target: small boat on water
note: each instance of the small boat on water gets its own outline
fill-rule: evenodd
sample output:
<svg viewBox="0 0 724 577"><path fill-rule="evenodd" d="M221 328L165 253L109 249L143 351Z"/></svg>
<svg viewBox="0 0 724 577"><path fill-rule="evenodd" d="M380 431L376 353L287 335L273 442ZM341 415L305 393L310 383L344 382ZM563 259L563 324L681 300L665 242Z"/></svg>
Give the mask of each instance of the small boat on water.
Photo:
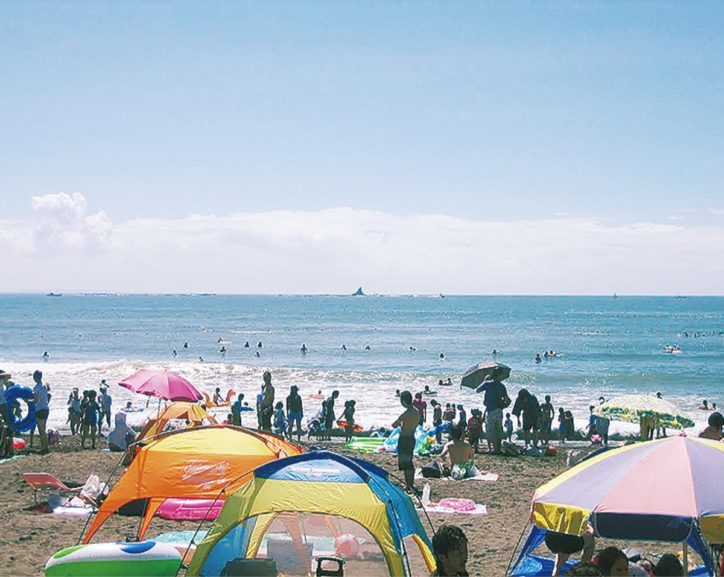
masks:
<svg viewBox="0 0 724 577"><path fill-rule="evenodd" d="M57 293L50 291L52 292L47 293L46 297L47 296L52 297L60 297L64 295L61 293Z"/></svg>
<svg viewBox="0 0 724 577"><path fill-rule="evenodd" d="M664 349L664 353L669 354L679 354L682 352L679 346L677 345L666 345Z"/></svg>

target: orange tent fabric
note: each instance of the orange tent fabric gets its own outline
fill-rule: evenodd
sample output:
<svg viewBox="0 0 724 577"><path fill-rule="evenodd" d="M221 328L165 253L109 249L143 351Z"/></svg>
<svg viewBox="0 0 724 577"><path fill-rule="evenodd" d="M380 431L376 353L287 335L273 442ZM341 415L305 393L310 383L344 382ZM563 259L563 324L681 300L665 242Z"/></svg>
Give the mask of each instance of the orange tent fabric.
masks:
<svg viewBox="0 0 724 577"><path fill-rule="evenodd" d="M142 539L158 507L168 498L191 499L224 499L244 483L248 473L258 466L272 460L300 454L301 447L273 435L260 433L239 427L217 425L191 428L164 434L142 447L126 471L104 501L93 519L83 540L87 544L99 528L111 515L128 502L145 498L149 499L143 520L139 529L138 538Z"/></svg>
<svg viewBox="0 0 724 577"><path fill-rule="evenodd" d="M178 419L189 420L189 427L199 426L205 424L217 424L216 419L204 409L201 405L190 402L180 401L169 404L157 417L150 418L137 438L137 442L148 437L152 437L161 434L166 426L169 420Z"/></svg>

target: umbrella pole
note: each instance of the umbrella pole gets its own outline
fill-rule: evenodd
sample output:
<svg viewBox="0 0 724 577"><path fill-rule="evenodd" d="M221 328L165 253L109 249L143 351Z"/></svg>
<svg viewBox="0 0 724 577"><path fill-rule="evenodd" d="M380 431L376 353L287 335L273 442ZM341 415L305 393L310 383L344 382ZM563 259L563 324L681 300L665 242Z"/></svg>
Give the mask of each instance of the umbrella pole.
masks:
<svg viewBox="0 0 724 577"><path fill-rule="evenodd" d="M688 576L689 573L688 568L688 545L685 540L682 545L682 563L684 571L684 576Z"/></svg>

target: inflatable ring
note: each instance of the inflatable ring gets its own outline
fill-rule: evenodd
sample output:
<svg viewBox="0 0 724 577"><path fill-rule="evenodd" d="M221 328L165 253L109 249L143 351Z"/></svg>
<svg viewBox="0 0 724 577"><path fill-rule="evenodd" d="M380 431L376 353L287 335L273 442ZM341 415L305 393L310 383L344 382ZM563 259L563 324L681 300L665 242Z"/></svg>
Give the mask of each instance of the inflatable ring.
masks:
<svg viewBox="0 0 724 577"><path fill-rule="evenodd" d="M36 411L33 392L29 387L13 386L5 391L4 397L8 407L7 414L8 427L17 432L26 432L31 430L36 426L35 413ZM17 420L11 407L19 399L25 400L28 408L27 414L22 420Z"/></svg>

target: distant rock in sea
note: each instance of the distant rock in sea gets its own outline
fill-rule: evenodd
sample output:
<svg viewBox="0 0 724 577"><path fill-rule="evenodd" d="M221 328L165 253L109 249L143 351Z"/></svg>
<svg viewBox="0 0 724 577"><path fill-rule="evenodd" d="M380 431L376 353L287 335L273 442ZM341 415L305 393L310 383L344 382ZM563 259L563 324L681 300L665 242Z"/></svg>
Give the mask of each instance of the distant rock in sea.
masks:
<svg viewBox="0 0 724 577"><path fill-rule="evenodd" d="M353 294L352 296L366 296L362 289L362 287L359 287Z"/></svg>

